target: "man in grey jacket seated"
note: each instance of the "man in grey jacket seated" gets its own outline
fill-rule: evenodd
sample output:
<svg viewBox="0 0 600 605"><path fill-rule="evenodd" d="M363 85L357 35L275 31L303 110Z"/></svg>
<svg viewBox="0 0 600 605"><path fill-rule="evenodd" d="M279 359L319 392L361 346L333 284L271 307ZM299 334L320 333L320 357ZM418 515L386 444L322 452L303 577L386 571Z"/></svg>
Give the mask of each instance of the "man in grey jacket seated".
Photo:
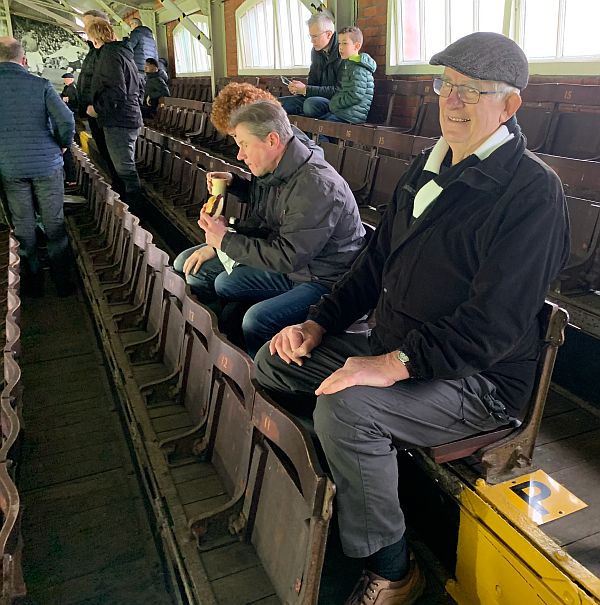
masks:
<svg viewBox="0 0 600 605"><path fill-rule="evenodd" d="M195 270L196 276L203 271L203 264L210 260L203 277L213 282L216 295L227 301L249 301L256 302L244 315L242 327L247 349L251 355L284 326L306 318L309 306L317 302L349 269L363 245L364 231L354 197L348 185L331 166L294 136L286 113L278 103L260 101L240 108L231 116L230 125L239 148L238 158L246 163L256 181L252 186L264 187L264 194L250 215L236 231L229 230L224 217L214 218L205 212L201 213L199 224L205 232L207 245L196 252L201 258L200 268ZM251 184L230 174L227 178L232 191L243 196ZM197 290L200 300L211 303Z"/></svg>
<svg viewBox="0 0 600 605"><path fill-rule="evenodd" d="M407 605L415 603L424 589L424 578L409 552L405 537L405 521L398 497L399 489L406 490L406 478L398 475L396 449L443 444L505 425L524 415L533 387L540 348L540 326L538 319L548 288L569 257L568 217L562 185L556 174L526 149L526 142L514 117L521 103L520 91L528 84L528 59L515 42L499 34L480 32L459 39L429 61L445 68L432 87L440 97L439 119L443 136L432 149L418 156L399 183L375 234L345 277L310 311L308 321L285 328L256 354L257 379L280 403L302 405L305 415L314 410L314 426L337 486L336 499L341 541L346 556L363 559L365 571L345 605ZM374 309L375 325L371 335L345 333L345 329L360 316Z"/></svg>

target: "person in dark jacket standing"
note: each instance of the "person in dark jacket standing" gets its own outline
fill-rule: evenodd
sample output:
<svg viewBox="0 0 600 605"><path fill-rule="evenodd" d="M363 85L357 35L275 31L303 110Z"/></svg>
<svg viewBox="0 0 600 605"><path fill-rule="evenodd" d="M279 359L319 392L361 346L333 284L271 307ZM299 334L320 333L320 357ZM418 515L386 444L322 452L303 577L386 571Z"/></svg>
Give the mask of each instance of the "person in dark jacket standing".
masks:
<svg viewBox="0 0 600 605"><path fill-rule="evenodd" d="M342 75L342 60L339 53L338 40L332 15L325 10L312 16L307 22L310 37L313 47L311 54L311 64L306 84L297 80L292 80L288 87L292 96L279 97L279 100L287 113L291 115L303 115L316 118L329 112L329 101L339 89Z"/></svg>
<svg viewBox="0 0 600 605"><path fill-rule="evenodd" d="M62 77L64 85L61 94L63 100L74 114L78 113L79 108L78 93L73 74L71 73L64 73Z"/></svg>
<svg viewBox="0 0 600 605"><path fill-rule="evenodd" d="M314 426L337 485L338 518L343 549L349 557L365 558L366 571L346 604L414 603L423 590L424 580L406 545L404 517L398 499L398 471L395 447L434 446L505 425L523 416L532 390L540 348L539 316L549 286L569 257L568 217L562 185L556 174L526 149L526 142L514 117L521 103L520 91L528 84L528 59L515 42L497 33L479 32L463 37L432 57L431 64L444 66L444 73L434 80L434 89L440 96L440 124L443 135L433 148L418 157L398 185L380 225L349 273L312 309L306 322L283 329L256 357L257 379L281 402L293 395L314 406ZM343 332L356 318L375 308L375 327L370 336Z"/></svg>
<svg viewBox="0 0 600 605"><path fill-rule="evenodd" d="M203 211L199 223L205 233L206 245L193 257L188 257L189 265L202 267L208 260L214 262L206 267L214 273L205 280L224 301L249 301L256 302L243 317L242 328L247 349L251 355L293 317L304 319L309 309L350 267L363 245L364 231L355 200L347 184L323 158L294 135L287 116L279 104L268 101L258 101L241 107L230 116L230 128L239 147L238 158L246 163L258 185L263 189L248 218L235 232L229 231L223 217L213 218ZM242 186L229 178L229 184ZM219 265L212 260L218 255Z"/></svg>
<svg viewBox="0 0 600 605"><path fill-rule="evenodd" d="M140 180L135 165L135 144L138 136L139 128L143 125L139 101L139 79L132 52L127 43L117 41L115 32L110 24L97 18L88 27L88 35L99 52L92 80L92 104L88 108L88 116L97 117L99 125L104 131L107 147L116 170L125 187L123 198L129 205L133 213L140 214L141 190Z"/></svg>
<svg viewBox="0 0 600 605"><path fill-rule="evenodd" d="M134 59L136 65L142 82L145 80L144 69L145 63L147 58L152 58L158 62L158 52L156 43L152 31L149 27L143 25L139 18L130 18L129 23L132 29L128 41L128 43L132 50Z"/></svg>
<svg viewBox="0 0 600 605"><path fill-rule="evenodd" d="M19 253L24 262L22 266L23 291L35 295L42 294L43 276L36 246L34 197L46 232L51 274L60 295L67 295L72 291L71 266L68 242L63 215L63 150L72 145L75 128L73 114L55 91L48 80L29 74L24 66L25 58L23 46L13 38L0 38L0 83L3 93L0 97L0 177L11 214L16 236L20 243Z"/></svg>
<svg viewBox="0 0 600 605"><path fill-rule="evenodd" d="M87 114L87 109L92 103L92 80L99 51L94 46L91 41L88 40L89 51L83 61L77 84L79 99L79 116L83 119L87 119L91 133L93 139L100 155L106 164L111 178L112 187L115 191L119 192L123 191L123 187L108 151L103 130L98 124L97 119ZM102 19L109 24L109 17L101 11L93 9L84 13L82 17L84 28L87 34L87 27L96 19Z"/></svg>
<svg viewBox="0 0 600 605"><path fill-rule="evenodd" d="M170 97L170 91L167 85L167 75L159 66L158 62L152 58L147 58L145 65L146 80L144 94L144 103L142 106L142 113L144 118L152 118L156 113L160 97Z"/></svg>

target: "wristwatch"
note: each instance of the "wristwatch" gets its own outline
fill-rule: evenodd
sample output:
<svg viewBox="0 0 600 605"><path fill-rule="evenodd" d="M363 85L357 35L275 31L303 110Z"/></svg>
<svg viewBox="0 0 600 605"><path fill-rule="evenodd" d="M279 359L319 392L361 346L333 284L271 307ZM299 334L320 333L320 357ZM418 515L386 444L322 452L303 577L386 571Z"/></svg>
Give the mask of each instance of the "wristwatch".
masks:
<svg viewBox="0 0 600 605"><path fill-rule="evenodd" d="M408 355L402 351L397 349L396 353L396 357L399 361L405 365L407 365L410 361L410 359Z"/></svg>

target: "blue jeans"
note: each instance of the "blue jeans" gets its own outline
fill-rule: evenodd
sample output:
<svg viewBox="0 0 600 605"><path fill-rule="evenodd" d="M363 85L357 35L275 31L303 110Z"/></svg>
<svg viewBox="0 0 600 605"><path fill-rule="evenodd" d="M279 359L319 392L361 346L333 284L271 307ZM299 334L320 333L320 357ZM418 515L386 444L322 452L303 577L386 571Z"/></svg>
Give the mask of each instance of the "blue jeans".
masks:
<svg viewBox="0 0 600 605"><path fill-rule="evenodd" d="M316 304L323 294L329 292L329 288L317 282L295 283L284 274L257 269L247 266L236 266L231 274L221 273L214 282L214 287L218 296L228 301L258 301L244 315L242 329L248 353L252 358L261 346L286 326L304 321L311 305Z"/></svg>
<svg viewBox="0 0 600 605"><path fill-rule="evenodd" d="M329 106L330 100L323 97L305 97L301 95L295 95L293 96L286 96L278 98L284 109L288 115L302 115L314 118L320 118L325 114L329 114Z"/></svg>
<svg viewBox="0 0 600 605"><path fill-rule="evenodd" d="M185 276L186 282L190 287L193 293L199 301L210 306L216 302L218 297L215 291L215 280L219 274L225 271L223 266L218 257L216 257L203 263L198 272ZM184 276L183 268L185 261L190 257L192 253L206 245L205 243L185 250L177 256L173 263L174 270Z"/></svg>
<svg viewBox="0 0 600 605"><path fill-rule="evenodd" d="M141 190L140 180L135 165L135 147L138 136L138 128L132 129L117 127L104 127L103 130L107 148L115 168L117 174L124 185L126 194L138 194Z"/></svg>
<svg viewBox="0 0 600 605"><path fill-rule="evenodd" d="M26 260L29 271L34 275L40 273L40 264L37 251L35 226L36 227L34 196L37 200L39 213L46 232L48 252L52 275L55 280L70 279L70 252L64 222L63 208L64 198L63 169L62 166L46 177L15 179L1 179L11 215L16 237L20 243L19 255Z"/></svg>

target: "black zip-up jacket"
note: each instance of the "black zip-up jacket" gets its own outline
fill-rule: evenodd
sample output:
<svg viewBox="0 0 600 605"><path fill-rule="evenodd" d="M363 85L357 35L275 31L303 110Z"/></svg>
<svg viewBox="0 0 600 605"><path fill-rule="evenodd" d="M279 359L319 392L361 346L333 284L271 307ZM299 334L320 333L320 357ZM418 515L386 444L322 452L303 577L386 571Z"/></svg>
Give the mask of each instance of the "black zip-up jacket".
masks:
<svg viewBox="0 0 600 605"><path fill-rule="evenodd" d="M334 33L327 48L331 49L328 53L325 50L317 51L313 48L311 52L311 63L307 80L306 97L323 97L331 99L335 93L340 90L343 70L343 62L339 54L339 50L337 33Z"/></svg>
<svg viewBox="0 0 600 605"><path fill-rule="evenodd" d="M416 186L429 152L418 157L399 184L376 232L350 271L320 303L308 315L330 332L340 332L374 307L376 325L371 336L371 348L374 355L401 349L409 356L411 376L423 379L458 379L481 373L496 385L498 396L513 416L519 417L531 393L540 346L540 328L537 319L550 284L564 266L569 254L568 215L561 183L556 174L526 149L524 140L517 125L514 137L486 159L463 171L411 226L411 219Z"/></svg>
<svg viewBox="0 0 600 605"><path fill-rule="evenodd" d="M74 114L77 113L79 107L77 86L73 83L72 84L64 86L61 94L61 98L68 97L67 105Z"/></svg>
<svg viewBox="0 0 600 605"><path fill-rule="evenodd" d="M259 203L252 208L252 216L245 222L246 230L238 228L238 232L227 232L223 238L221 248L231 258L240 263L258 268L287 274L290 279L297 283L316 281L330 288L348 270L362 247L365 233L354 197L348 185L322 157L322 153L315 153L294 136L288 144L284 154L274 172L258 178L254 186L264 188ZM255 189L253 197L261 194Z"/></svg>
<svg viewBox="0 0 600 605"><path fill-rule="evenodd" d="M83 61L77 84L78 94L79 112L81 117L87 117L87 107L92 104L92 80L99 51L94 47L92 43L88 41L87 43L89 48L88 53Z"/></svg>
<svg viewBox="0 0 600 605"><path fill-rule="evenodd" d="M144 104L146 104L146 98L150 96L151 107L157 108L160 97L170 97L170 91L163 76L164 71L160 70L160 71L146 74L146 78L144 94Z"/></svg>
<svg viewBox="0 0 600 605"><path fill-rule="evenodd" d="M98 114L98 123L100 127L121 127L131 129L139 128L143 124L139 102L140 84L138 72L133 59L133 54L126 42L107 42L100 48L92 80L92 96L94 108Z"/></svg>

